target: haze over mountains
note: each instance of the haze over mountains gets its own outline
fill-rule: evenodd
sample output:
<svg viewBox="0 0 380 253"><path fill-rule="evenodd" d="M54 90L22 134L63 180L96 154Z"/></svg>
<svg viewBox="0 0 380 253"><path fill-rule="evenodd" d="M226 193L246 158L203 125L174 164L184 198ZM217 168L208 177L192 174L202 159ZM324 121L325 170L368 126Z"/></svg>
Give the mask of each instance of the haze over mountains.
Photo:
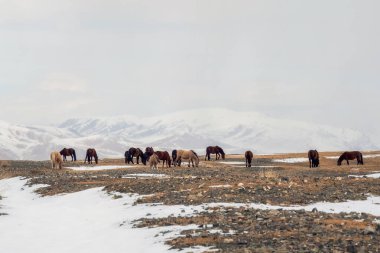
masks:
<svg viewBox="0 0 380 253"><path fill-rule="evenodd" d="M85 150L90 147L96 148L101 159L107 157L122 157L126 149L133 146L143 148L147 146L152 146L156 149L171 150L175 148L193 149L203 156L206 145L221 145L227 153L241 153L249 148L255 153L274 153L305 152L309 149L328 150L373 150L378 148L365 133L350 129L311 124L310 123L272 118L255 112L238 112L221 109L200 109L168 114L158 117L143 117L127 116L103 118L87 118L69 119L56 126L29 126L0 122L0 159L18 159L47 160L52 150L59 150L66 146L76 148L78 159L83 159Z"/></svg>

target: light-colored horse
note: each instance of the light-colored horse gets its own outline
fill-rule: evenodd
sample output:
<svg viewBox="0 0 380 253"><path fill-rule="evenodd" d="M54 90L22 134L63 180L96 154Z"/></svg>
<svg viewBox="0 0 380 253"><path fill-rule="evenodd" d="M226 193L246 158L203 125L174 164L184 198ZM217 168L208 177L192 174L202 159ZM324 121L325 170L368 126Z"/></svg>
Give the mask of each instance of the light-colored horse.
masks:
<svg viewBox="0 0 380 253"><path fill-rule="evenodd" d="M154 154L150 156L149 159L149 165L153 171L155 168L157 171L157 166L160 161L159 157L155 154Z"/></svg>
<svg viewBox="0 0 380 253"><path fill-rule="evenodd" d="M61 154L58 152L52 152L50 155L50 157L52 165L52 169L55 169L57 167L60 169L62 169L62 165L63 161Z"/></svg>
<svg viewBox="0 0 380 253"><path fill-rule="evenodd" d="M178 164L180 167L182 160L188 160L188 167L190 167L190 162L192 165L193 168L194 166L194 161L197 168L199 164L199 158L197 154L192 150L177 150L177 156L175 159L174 164Z"/></svg>

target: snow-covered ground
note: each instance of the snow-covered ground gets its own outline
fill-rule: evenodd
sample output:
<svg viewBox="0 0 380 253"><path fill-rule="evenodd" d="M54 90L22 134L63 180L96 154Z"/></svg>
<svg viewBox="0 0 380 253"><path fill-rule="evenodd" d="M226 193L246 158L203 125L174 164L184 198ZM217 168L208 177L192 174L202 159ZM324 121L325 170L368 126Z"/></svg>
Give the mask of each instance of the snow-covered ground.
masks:
<svg viewBox="0 0 380 253"><path fill-rule="evenodd" d="M301 163L310 161L307 159L309 158L286 158L284 159L275 159L271 160L274 162L287 163Z"/></svg>
<svg viewBox="0 0 380 253"><path fill-rule="evenodd" d="M29 187L24 185L26 181L19 178L0 180L0 195L4 197L1 201L1 211L9 215L0 216L0 238L1 252L21 253L26 252L53 252L57 253L64 252L87 252L91 253L102 252L168 252L169 246L163 244L168 238L179 234L183 229L196 228L196 226L184 227L171 227L147 229L132 229L131 222L139 218L166 217L170 215L183 216L193 214L194 210L201 210L202 207L139 205L132 205L138 196L122 195L122 198L112 198L99 188L95 188L75 193L41 198L32 192L40 186ZM168 230L173 232L167 233L160 233Z"/></svg>
<svg viewBox="0 0 380 253"><path fill-rule="evenodd" d="M197 227L195 226L178 226L155 228L132 228L132 221L142 218L150 218L167 217L171 215L178 216L191 216L212 206L246 206L259 209L276 209L297 210L304 209L311 212L315 207L319 211L336 213L343 212L362 212L380 216L380 197L369 196L367 200L336 203L321 202L304 206L274 206L262 204L217 203L194 206L168 206L153 204L133 205L138 196L117 193L117 197L110 196L100 188L95 188L75 193L44 197L40 197L33 191L42 186L25 186L26 181L18 178L0 180L0 194L4 198L0 201L1 207L1 212L9 214L0 216L0 238L1 252L21 253L26 252L89 252L93 253L100 252L167 252L170 248L163 242L171 237L179 235L180 231ZM206 249L205 248L184 250L198 253Z"/></svg>
<svg viewBox="0 0 380 253"><path fill-rule="evenodd" d="M353 177L364 178L364 177L369 178L380 178L380 172L376 172L376 173L364 175L349 175L349 177Z"/></svg>
<svg viewBox="0 0 380 253"><path fill-rule="evenodd" d="M223 164L230 165L241 165L246 163L242 161L220 161L218 162Z"/></svg>
<svg viewBox="0 0 380 253"><path fill-rule="evenodd" d="M81 171L100 170L108 170L119 169L130 168L134 166L124 165L104 165L102 166L84 166L74 167L66 167L64 168L74 170Z"/></svg>

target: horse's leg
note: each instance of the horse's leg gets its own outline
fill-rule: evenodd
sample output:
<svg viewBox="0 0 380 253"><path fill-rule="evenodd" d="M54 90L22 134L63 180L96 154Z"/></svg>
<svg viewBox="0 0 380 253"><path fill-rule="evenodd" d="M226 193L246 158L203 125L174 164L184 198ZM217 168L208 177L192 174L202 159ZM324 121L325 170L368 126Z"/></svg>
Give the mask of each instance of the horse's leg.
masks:
<svg viewBox="0 0 380 253"><path fill-rule="evenodd" d="M349 165L349 160L347 158L346 162L347 160L347 165Z"/></svg>
<svg viewBox="0 0 380 253"><path fill-rule="evenodd" d="M248 159L246 157L245 162L246 167L248 167Z"/></svg>
<svg viewBox="0 0 380 253"><path fill-rule="evenodd" d="M139 154L136 158L137 160L137 164L139 164Z"/></svg>

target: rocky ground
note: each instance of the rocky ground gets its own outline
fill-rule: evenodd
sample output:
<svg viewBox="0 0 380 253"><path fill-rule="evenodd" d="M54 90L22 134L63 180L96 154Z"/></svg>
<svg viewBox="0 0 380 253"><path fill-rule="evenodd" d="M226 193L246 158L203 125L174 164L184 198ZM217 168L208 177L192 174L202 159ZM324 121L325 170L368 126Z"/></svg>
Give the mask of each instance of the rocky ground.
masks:
<svg viewBox="0 0 380 253"><path fill-rule="evenodd" d="M251 168L245 168L243 164L223 164L214 161L206 162L201 158L200 168L176 167L160 169L154 173L167 175L161 178L141 177L129 177L128 174L137 173L152 173L148 167L139 165L132 168L102 171L51 170L49 162L15 161L2 161L0 165L0 178L19 176L29 178L29 184L49 184L49 187L41 188L38 192L43 195L49 195L78 191L94 187L104 187L108 192L135 193L148 196L140 198L136 204L153 203L195 205L207 203L260 203L278 205L304 205L321 201L340 202L347 200L362 200L367 198L368 194L380 195L380 179L348 177L351 175L361 175L380 171L380 157L365 158L365 166L350 165L336 166L336 160L324 157L339 155L336 153L321 153L321 167L310 169L307 162L292 164L275 162L271 159L305 157L305 154L293 154L256 156ZM380 227L374 221L375 217L364 214L328 214L320 212L292 211L278 210L266 211L245 207L215 207L190 218L169 217L162 219L144 219L136 222L136 226L142 227L198 224L199 230L184 231L182 236L166 242L176 248L182 248L194 245L210 246L225 252L379 252ZM100 161L101 165L124 165L122 159L108 159ZM226 161L231 162L243 162L242 155L228 155ZM74 163L66 163L72 166L83 165L81 161Z"/></svg>

